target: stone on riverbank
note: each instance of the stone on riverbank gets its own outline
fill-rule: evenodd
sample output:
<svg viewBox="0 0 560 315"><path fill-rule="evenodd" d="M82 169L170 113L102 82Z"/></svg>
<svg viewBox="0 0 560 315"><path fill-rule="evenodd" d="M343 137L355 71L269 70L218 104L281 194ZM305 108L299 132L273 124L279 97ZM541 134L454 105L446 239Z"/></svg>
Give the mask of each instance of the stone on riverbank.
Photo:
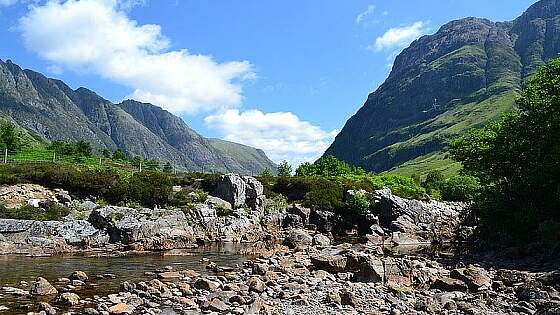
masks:
<svg viewBox="0 0 560 315"><path fill-rule="evenodd" d="M48 295L54 295L58 294L58 290L45 279L45 278L40 277L36 279L36 280L31 286L30 290L30 294L35 295L39 295L43 296Z"/></svg>

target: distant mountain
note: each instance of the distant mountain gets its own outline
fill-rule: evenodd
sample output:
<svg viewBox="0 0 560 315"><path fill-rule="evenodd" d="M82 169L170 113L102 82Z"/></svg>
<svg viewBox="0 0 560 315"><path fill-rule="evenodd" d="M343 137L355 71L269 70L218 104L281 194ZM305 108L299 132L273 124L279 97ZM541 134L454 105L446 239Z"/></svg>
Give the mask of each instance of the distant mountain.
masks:
<svg viewBox="0 0 560 315"><path fill-rule="evenodd" d="M129 155L137 155L147 158L155 158L163 163L170 162L180 169L225 172L237 172L245 174L258 174L267 168L274 169L275 165L262 151L246 146L230 142L226 151L219 141L206 139L187 126L182 119L154 105L128 100L118 104L114 104L85 88L73 90L62 81L48 78L39 73L29 70L24 70L10 61L0 61L0 114L9 117L22 128L46 140L59 140L73 141L84 139L90 142L98 150L106 148L112 150L119 148Z"/></svg>
<svg viewBox="0 0 560 315"><path fill-rule="evenodd" d="M267 169L276 174L276 165L268 158L263 150L219 139L208 139L211 145L223 154L231 157L243 167L247 169ZM258 175L260 173L254 173L254 175Z"/></svg>
<svg viewBox="0 0 560 315"><path fill-rule="evenodd" d="M369 170L378 172L392 170L406 174L436 169L453 172L459 166L448 159L443 151L445 140L461 134L469 128L481 126L490 120L499 118L504 111L510 111L526 80L539 67L551 58L558 57L560 52L560 0L543 0L534 4L520 17L513 21L495 23L486 19L468 18L451 22L443 26L436 34L422 37L414 42L397 57L389 77L376 91L370 94L363 107L349 119L325 154L332 155Z"/></svg>

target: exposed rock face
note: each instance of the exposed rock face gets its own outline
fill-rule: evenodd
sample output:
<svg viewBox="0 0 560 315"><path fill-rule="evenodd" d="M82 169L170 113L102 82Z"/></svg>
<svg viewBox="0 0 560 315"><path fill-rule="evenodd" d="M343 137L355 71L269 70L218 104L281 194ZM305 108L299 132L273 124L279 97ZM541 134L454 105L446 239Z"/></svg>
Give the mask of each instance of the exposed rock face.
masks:
<svg viewBox="0 0 560 315"><path fill-rule="evenodd" d="M220 177L217 184L216 192L216 196L230 203L234 208L238 208L245 204L246 198L246 193L247 185L241 176L234 174L228 174Z"/></svg>
<svg viewBox="0 0 560 315"><path fill-rule="evenodd" d="M289 232L288 236L284 239L284 244L289 247L292 248L299 248L307 246L312 244L313 240L313 238L304 230L298 229L294 229Z"/></svg>
<svg viewBox="0 0 560 315"><path fill-rule="evenodd" d="M165 210L135 209L107 206L109 207L100 208L93 210L90 215L89 220L95 227L102 230L106 230L110 237L112 242L120 242L124 244L141 243L148 248L157 249L161 246L170 246L174 248L180 247L179 244L192 244L194 239L194 233L192 229L188 224L184 213L179 210ZM161 244L160 240L165 240L166 244Z"/></svg>
<svg viewBox="0 0 560 315"><path fill-rule="evenodd" d="M263 193L264 189L261 183L253 177L247 176L240 176L236 174L227 174L221 176L218 181L215 193L216 196L230 203L235 209L246 205L250 207L251 209L259 211L264 210L266 199Z"/></svg>
<svg viewBox="0 0 560 315"><path fill-rule="evenodd" d="M349 120L325 154L334 156L371 171L382 172L415 159L414 164L430 162L429 155L442 149L447 138L461 134L467 129L500 117L501 113L511 110L525 80L549 59L557 57L560 52L560 25L558 21L560 14L560 3L556 0L542 0L531 6L522 16L511 22L497 23L478 18L467 18L451 22L442 26L437 33L419 38L397 56L389 77L377 90L369 95L363 107Z"/></svg>
<svg viewBox="0 0 560 315"><path fill-rule="evenodd" d="M374 213L378 215L380 224L382 229L380 231L378 226L374 226L374 230L380 233L386 233L390 240L398 244L409 243L430 243L436 241L447 241L452 240L455 234L455 230L459 224L459 217L460 211L464 208L464 204L458 203L443 203L435 201L422 201L405 199L396 196L388 189L374 191L373 197L375 206ZM377 239L383 242L386 237L377 235L373 240Z"/></svg>

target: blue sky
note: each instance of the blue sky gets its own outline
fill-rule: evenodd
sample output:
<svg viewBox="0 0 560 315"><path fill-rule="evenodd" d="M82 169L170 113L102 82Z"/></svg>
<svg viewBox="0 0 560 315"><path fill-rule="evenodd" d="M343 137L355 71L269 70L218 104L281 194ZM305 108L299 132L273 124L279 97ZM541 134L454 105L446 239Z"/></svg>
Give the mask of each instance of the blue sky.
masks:
<svg viewBox="0 0 560 315"><path fill-rule="evenodd" d="M0 0L0 60L11 59L20 65L63 80L74 88L85 86L115 103L127 98L134 98L161 106L183 117L187 124L205 136L223 138L263 148L274 161L286 159L294 164L313 159L320 155L349 117L362 105L368 94L384 81L389 72L393 57L420 35L433 33L449 20L470 16L485 17L495 21L511 20L521 14L535 0L424 0L420 1L400 0L385 1L377 0L286 0L282 1L248 0L239 1L225 0L68 0L52 1L30 0Z"/></svg>

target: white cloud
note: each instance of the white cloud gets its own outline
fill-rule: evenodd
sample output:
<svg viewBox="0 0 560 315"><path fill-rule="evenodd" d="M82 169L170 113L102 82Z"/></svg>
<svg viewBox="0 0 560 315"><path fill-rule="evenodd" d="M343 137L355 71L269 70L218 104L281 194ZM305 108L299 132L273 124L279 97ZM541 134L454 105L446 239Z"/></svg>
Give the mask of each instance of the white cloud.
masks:
<svg viewBox="0 0 560 315"><path fill-rule="evenodd" d="M376 39L375 43L375 47L370 47L370 49L374 49L377 51L388 51L398 49L402 49L421 36L427 33L430 30L427 26L427 22L418 21L411 25L400 27L392 28L388 30L381 36Z"/></svg>
<svg viewBox="0 0 560 315"><path fill-rule="evenodd" d="M217 62L211 56L191 54L188 50L169 50L170 42L162 33L160 25L150 24L140 25L128 17L124 8L144 3L137 0L120 1L114 0L50 0L45 5L32 5L28 14L20 19L19 28L22 34L26 47L52 63L60 69L91 72L132 89L131 97L141 101L154 103L176 113L191 113L236 107L242 102L242 82L255 77L250 63L246 61Z"/></svg>
<svg viewBox="0 0 560 315"><path fill-rule="evenodd" d="M205 122L208 127L217 130L223 134L226 140L237 142L263 149L273 161L278 162L288 160L292 165L296 166L306 161L313 161L321 156L331 143L339 130L327 132L309 122L300 120L296 115L290 112L278 112L264 113L258 110L249 110L242 112L236 109L230 109L205 118Z"/></svg>
<svg viewBox="0 0 560 315"><path fill-rule="evenodd" d="M362 12L356 17L355 22L357 24L361 24L366 18L374 13L376 8L375 5L369 5L366 10Z"/></svg>

